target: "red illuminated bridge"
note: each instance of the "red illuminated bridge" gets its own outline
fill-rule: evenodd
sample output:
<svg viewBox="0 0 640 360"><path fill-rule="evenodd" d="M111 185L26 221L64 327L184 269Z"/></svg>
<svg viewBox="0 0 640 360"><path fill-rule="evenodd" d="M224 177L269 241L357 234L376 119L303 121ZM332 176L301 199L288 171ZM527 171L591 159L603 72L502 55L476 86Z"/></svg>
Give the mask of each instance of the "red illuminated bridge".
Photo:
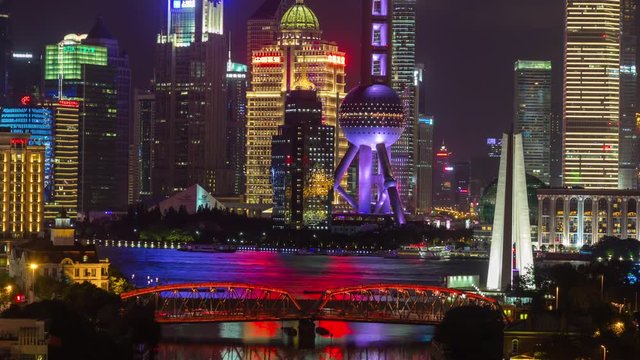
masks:
<svg viewBox="0 0 640 360"><path fill-rule="evenodd" d="M298 300L285 290L239 283L196 283L174 284L147 288L121 294L123 300L143 305L152 304L155 308L155 320L160 323L238 322L243 321L316 320L434 325L439 323L448 311L456 307L474 305L500 310L500 306L496 300L475 294L440 287L392 284L371 285L328 290L316 301Z"/></svg>

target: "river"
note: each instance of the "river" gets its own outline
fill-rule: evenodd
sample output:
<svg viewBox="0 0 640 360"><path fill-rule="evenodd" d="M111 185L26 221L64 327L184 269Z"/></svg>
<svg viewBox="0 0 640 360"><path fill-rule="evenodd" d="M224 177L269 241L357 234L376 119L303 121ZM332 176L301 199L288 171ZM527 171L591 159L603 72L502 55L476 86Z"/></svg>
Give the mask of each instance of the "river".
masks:
<svg viewBox="0 0 640 360"><path fill-rule="evenodd" d="M138 286L190 282L239 282L280 288L290 291L296 298L317 298L320 292L327 289L368 284L390 283L432 285L441 285L446 275L480 275L483 282L487 268L487 260L460 260L442 261L411 259L390 259L375 257L335 256L303 256L265 252L239 252L231 254L195 253L172 250L107 247L99 247L100 258L107 258ZM163 340L157 349L156 360L261 359L429 359L427 351L434 329L428 326L331 322L321 322L317 325L329 330L330 336L316 338L315 349L298 350L294 339L289 338L283 333L282 328L296 325L288 322L266 322L184 325L163 326Z"/></svg>

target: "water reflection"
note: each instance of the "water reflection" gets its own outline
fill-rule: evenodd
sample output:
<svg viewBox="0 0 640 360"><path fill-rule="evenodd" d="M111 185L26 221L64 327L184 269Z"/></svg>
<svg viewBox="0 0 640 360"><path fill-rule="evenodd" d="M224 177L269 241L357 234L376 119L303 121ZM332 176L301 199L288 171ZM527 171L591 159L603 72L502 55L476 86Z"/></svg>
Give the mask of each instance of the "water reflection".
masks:
<svg viewBox="0 0 640 360"><path fill-rule="evenodd" d="M334 322L323 321L315 323L328 331L329 335L316 337L314 349L298 349L297 337L288 336L281 330L286 327L297 327L297 322L234 323L212 324L170 325L163 326L163 342L158 346L155 358L159 360L181 360L240 359L244 360L263 359L389 359L428 359L428 344L433 334L433 327L427 326Z"/></svg>

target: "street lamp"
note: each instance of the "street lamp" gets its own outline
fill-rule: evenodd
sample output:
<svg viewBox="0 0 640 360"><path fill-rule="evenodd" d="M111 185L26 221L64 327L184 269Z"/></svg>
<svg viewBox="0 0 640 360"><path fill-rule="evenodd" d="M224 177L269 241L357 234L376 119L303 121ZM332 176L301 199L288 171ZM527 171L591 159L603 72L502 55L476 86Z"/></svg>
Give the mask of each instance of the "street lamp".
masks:
<svg viewBox="0 0 640 360"><path fill-rule="evenodd" d="M601 300L603 300L603 292L604 278L604 274L602 274L598 277L600 277L600 284L601 296Z"/></svg>
<svg viewBox="0 0 640 360"><path fill-rule="evenodd" d="M606 356L607 350L606 346L602 345L599 346L603 349L603 360L606 360Z"/></svg>
<svg viewBox="0 0 640 360"><path fill-rule="evenodd" d="M35 271L38 267L38 265L34 263L33 263L29 265L30 270L31 268L32 276L32 291L33 295L32 302L36 301L35 300Z"/></svg>
<svg viewBox="0 0 640 360"><path fill-rule="evenodd" d="M556 311L558 311L559 301L559 286L556 286L556 290L555 303L555 307Z"/></svg>

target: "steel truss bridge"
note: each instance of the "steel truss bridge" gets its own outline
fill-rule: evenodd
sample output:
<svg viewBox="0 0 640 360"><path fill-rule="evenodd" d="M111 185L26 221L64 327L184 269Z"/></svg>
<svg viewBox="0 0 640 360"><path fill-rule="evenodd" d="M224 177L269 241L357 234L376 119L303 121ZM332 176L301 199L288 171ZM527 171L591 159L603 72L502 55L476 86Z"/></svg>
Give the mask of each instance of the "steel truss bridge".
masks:
<svg viewBox="0 0 640 360"><path fill-rule="evenodd" d="M239 283L223 283L207 282L164 285L122 293L121 298L127 303L154 306L156 321L160 323L186 323L299 320L323 320L432 325L440 323L448 311L459 306L475 305L502 311L496 300L476 294L451 289L429 286L390 284L370 285L328 290L317 300L298 300L286 290Z"/></svg>

